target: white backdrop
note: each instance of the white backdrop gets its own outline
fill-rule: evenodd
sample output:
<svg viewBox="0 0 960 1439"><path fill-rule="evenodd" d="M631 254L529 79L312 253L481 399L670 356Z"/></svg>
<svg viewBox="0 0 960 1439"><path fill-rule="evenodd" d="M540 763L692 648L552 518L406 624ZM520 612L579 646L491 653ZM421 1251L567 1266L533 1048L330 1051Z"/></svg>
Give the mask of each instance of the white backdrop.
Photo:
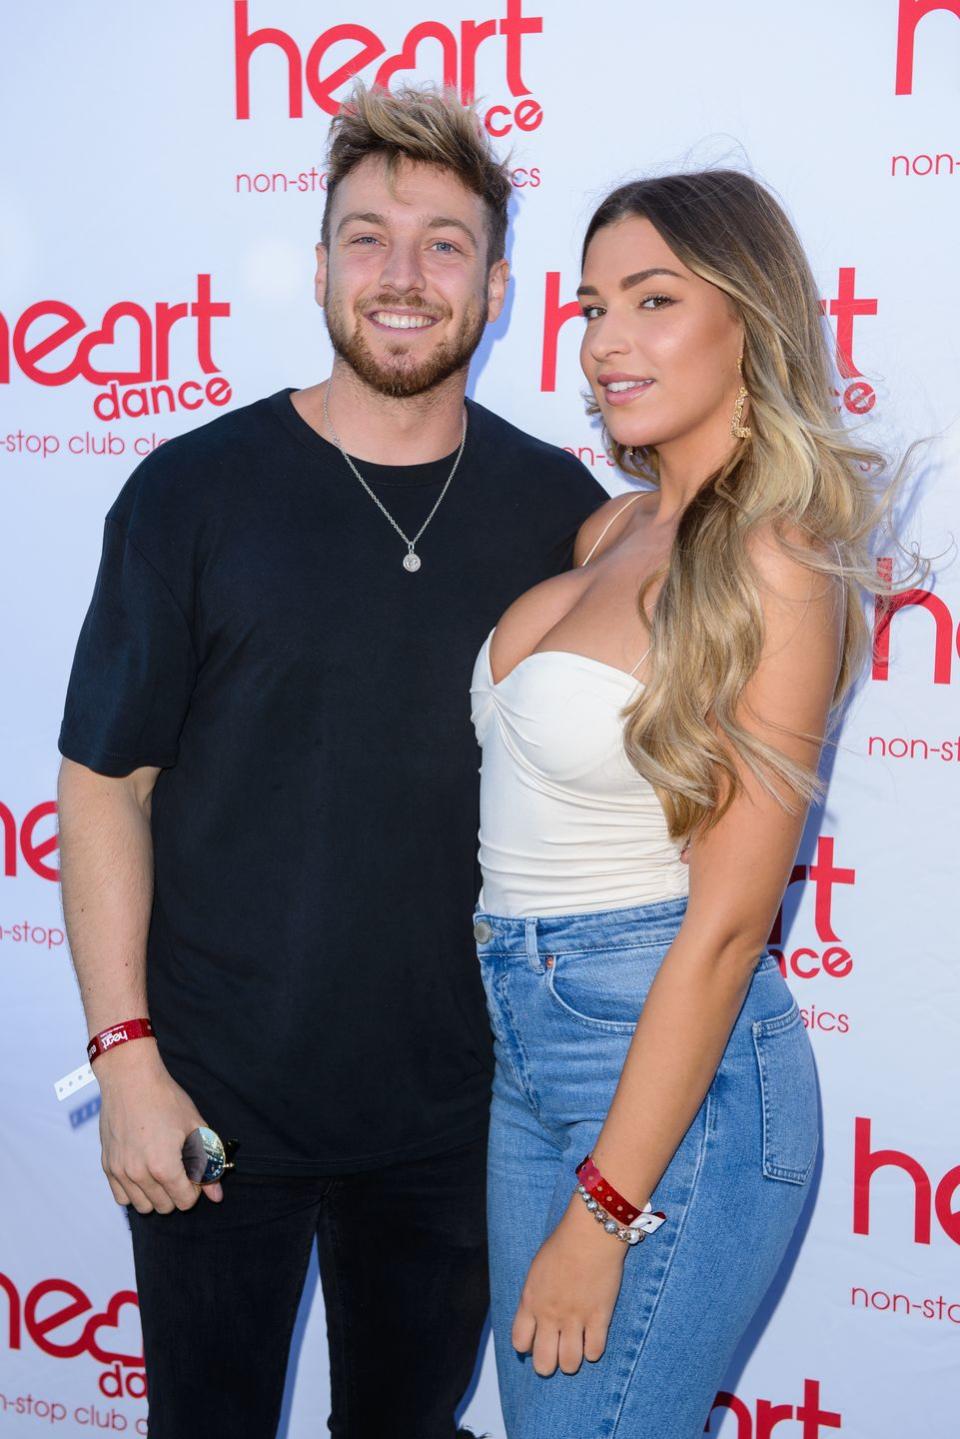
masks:
<svg viewBox="0 0 960 1439"><path fill-rule="evenodd" d="M0 484L2 488L0 865L0 1127L0 1432L11 1435L147 1432L140 1340L126 1226L99 1173L95 1085L60 1106L51 1081L81 1061L86 1036L58 910L55 820L56 739L69 664L97 565L103 514L139 457L164 439L285 385L310 385L326 373L330 353L311 289L327 124L350 67L369 80L405 71L475 87L499 146L513 151L512 298L473 375L475 396L526 429L577 452L613 492L625 484L605 459L580 397L577 320L563 310L576 288L579 239L594 204L613 184L640 173L720 161L750 168L783 198L807 245L840 349L838 403L880 443L932 434L904 527L937 560L930 592L912 594L891 623L888 655L859 689L842 732L826 805L811 818L776 941L814 1041L823 1092L826 1144L806 1234L728 1379L708 1432L736 1439L953 1433L960 1394L960 1145L954 1120L960 1023L952 923L960 742L956 640L960 606L952 538L960 271L956 265L960 4L909 0L638 4L501 0L326 4L303 0L168 0L159 6L52 0L0 12L4 202L0 206ZM295 1439L325 1432L327 1369L322 1308L314 1276L301 1313L281 1432ZM503 1439L489 1347L464 1419ZM168 383L176 405L150 406L150 386Z"/></svg>

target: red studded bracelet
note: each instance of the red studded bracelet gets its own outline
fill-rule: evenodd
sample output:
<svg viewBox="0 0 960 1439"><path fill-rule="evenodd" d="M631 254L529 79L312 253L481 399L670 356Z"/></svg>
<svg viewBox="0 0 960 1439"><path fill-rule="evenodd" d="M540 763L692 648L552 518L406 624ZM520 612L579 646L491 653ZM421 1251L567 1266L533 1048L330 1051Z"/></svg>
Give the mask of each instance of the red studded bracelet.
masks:
<svg viewBox="0 0 960 1439"><path fill-rule="evenodd" d="M632 1225L642 1211L628 1202L602 1175L589 1155L576 1167L576 1174L581 1184L598 1203L602 1205L609 1215L623 1225Z"/></svg>
<svg viewBox="0 0 960 1439"><path fill-rule="evenodd" d="M141 1018L126 1021L100 1032L92 1037L87 1046L87 1057L91 1063L110 1049L118 1045L135 1039L155 1037L153 1027L149 1019Z"/></svg>

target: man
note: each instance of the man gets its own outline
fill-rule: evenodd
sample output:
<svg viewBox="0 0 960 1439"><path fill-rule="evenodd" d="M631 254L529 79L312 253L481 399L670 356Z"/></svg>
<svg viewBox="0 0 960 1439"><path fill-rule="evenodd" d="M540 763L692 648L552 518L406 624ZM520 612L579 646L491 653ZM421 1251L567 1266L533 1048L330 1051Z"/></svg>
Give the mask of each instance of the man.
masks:
<svg viewBox="0 0 960 1439"><path fill-rule="evenodd" d="M108 514L100 573L74 661L61 737L61 836L65 914L90 1033L148 1017L156 1037L118 1038L97 1058L104 1167L116 1201L128 1206L144 1332L152 1439L275 1434L293 1323L313 1242L317 1240L330 1347L333 1435L340 1439L453 1439L456 1407L470 1380L485 1314L484 1153L492 1054L470 926L477 889L477 755L467 695L474 656L501 612L522 590L568 566L577 526L606 496L579 463L463 399L471 354L502 306L509 270L503 254L509 181L470 111L438 93L359 91L334 124L316 287L337 357L326 384L279 392L166 444L135 471ZM203 1123L239 1143L235 1172L199 1194L180 1161L185 1137Z"/></svg>

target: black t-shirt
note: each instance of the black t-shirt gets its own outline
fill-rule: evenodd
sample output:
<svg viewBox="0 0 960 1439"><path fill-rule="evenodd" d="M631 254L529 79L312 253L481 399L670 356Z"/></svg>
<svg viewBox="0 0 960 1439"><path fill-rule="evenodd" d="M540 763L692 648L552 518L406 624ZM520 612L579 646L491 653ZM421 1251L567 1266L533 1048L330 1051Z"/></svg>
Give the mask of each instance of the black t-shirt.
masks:
<svg viewBox="0 0 960 1439"><path fill-rule="evenodd" d="M459 470L418 547L423 567L413 575L402 567L406 548L342 459L297 413L287 388L163 445L134 471L107 516L101 566L74 660L59 745L65 757L115 777L141 766L161 766L152 799L155 893L147 950L149 1006L164 1063L218 1133L239 1141L238 1170L269 1174L350 1172L442 1151L483 1133L489 1102L491 1042L472 938L472 913L477 894L478 752L470 721L469 682L476 653L501 613L523 590L569 566L576 528L607 495L579 462L468 401L468 435ZM440 493L454 456L426 464L392 468L357 461L365 477L406 534L415 534Z"/></svg>

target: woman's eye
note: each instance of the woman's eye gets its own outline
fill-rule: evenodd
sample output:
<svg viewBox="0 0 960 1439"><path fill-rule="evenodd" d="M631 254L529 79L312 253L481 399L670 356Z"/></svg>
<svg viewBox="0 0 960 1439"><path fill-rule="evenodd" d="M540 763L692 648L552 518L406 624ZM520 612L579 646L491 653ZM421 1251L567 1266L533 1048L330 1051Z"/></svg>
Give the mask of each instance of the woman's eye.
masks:
<svg viewBox="0 0 960 1439"><path fill-rule="evenodd" d="M673 298L662 294L649 295L639 302L638 308L655 311L673 303ZM601 305L584 305L582 309L583 318L588 321L594 320L606 312Z"/></svg>

